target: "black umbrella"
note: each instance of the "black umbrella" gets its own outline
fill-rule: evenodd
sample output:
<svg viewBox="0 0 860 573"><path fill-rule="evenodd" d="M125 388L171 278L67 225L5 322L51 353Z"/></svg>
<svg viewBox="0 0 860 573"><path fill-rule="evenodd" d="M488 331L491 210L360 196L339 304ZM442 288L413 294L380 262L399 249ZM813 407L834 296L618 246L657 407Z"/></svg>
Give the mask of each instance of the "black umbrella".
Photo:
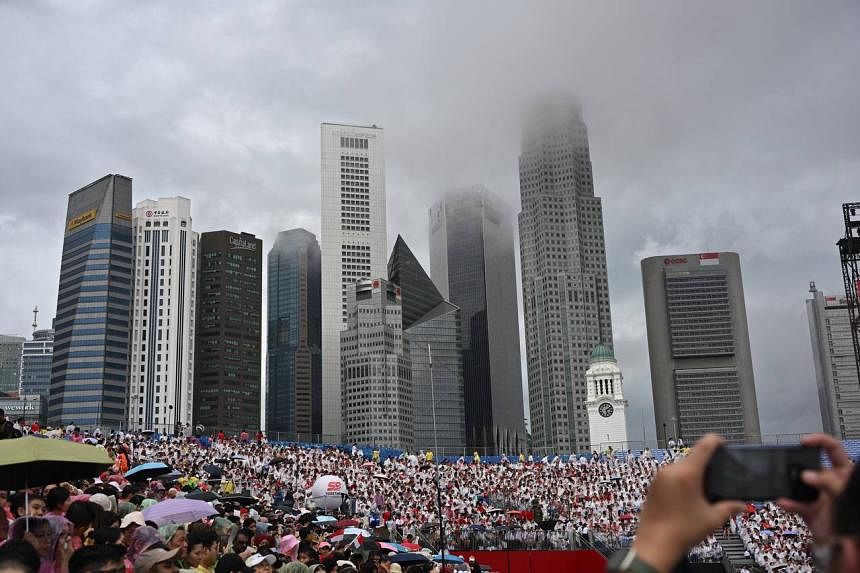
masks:
<svg viewBox="0 0 860 573"><path fill-rule="evenodd" d="M402 566L405 565L409 565L427 563L430 561L424 554L409 552L407 553L400 553L390 556L389 558L392 563L398 563Z"/></svg>
<svg viewBox="0 0 860 573"><path fill-rule="evenodd" d="M244 494L234 494L221 497L221 501L225 503L231 502L240 505L251 505L258 502L258 500L252 496Z"/></svg>
<svg viewBox="0 0 860 573"><path fill-rule="evenodd" d="M208 473L211 479L221 479L222 475L223 475L223 471L221 467L214 465L210 464L208 465L204 465L202 469Z"/></svg>
<svg viewBox="0 0 860 573"><path fill-rule="evenodd" d="M222 464L230 463L231 460L228 458L217 458L213 461L215 462L213 463Z"/></svg>
<svg viewBox="0 0 860 573"><path fill-rule="evenodd" d="M185 496L186 499L199 500L208 502L215 501L220 499L218 495L210 491L203 491L197 490L190 493Z"/></svg>

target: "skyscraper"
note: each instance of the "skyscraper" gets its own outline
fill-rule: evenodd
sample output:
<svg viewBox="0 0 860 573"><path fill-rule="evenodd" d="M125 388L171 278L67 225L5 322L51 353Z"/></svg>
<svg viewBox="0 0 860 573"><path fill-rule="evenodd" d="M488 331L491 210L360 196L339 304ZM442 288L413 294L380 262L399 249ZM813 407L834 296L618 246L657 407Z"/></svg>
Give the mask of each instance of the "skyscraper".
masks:
<svg viewBox="0 0 860 573"><path fill-rule="evenodd" d="M33 331L32 340L24 341L21 359L21 390L23 394L32 395L39 395L47 403L50 387L51 373L54 339L54 329L42 329Z"/></svg>
<svg viewBox="0 0 860 573"><path fill-rule="evenodd" d="M408 344L411 365L414 402L414 422L415 448L436 450L437 455L459 455L465 446L464 400L460 309L444 299L403 239L398 236L388 264L389 280L401 288L403 332Z"/></svg>
<svg viewBox="0 0 860 573"><path fill-rule="evenodd" d="M669 255L646 258L641 261L652 388L658 442L680 437L692 444L707 432L719 433L732 443L759 443L761 438L739 256L735 252Z"/></svg>
<svg viewBox="0 0 860 573"><path fill-rule="evenodd" d="M585 373L589 366L592 349L601 344L612 350L613 343L601 200L594 192L587 130L578 104L565 100L548 100L536 106L524 130L519 165L521 204L519 219L521 265L532 446L540 452L575 452L588 448L590 443L588 416L584 403L587 396Z"/></svg>
<svg viewBox="0 0 860 573"><path fill-rule="evenodd" d="M190 200L182 197L140 201L133 211L133 231L135 235L133 313L131 337L131 369L129 393L129 429L172 432L177 424L184 426L191 422L192 413L194 354L195 310L197 287L197 251L199 236L192 228Z"/></svg>
<svg viewBox="0 0 860 573"><path fill-rule="evenodd" d="M341 332L342 386L344 433L344 441L361 445L384 446L407 450L414 449L414 417L413 392L408 342L403 335L400 288L384 279L359 279L348 294L348 327Z"/></svg>
<svg viewBox="0 0 860 573"><path fill-rule="evenodd" d="M347 296L355 281L361 278L385 277L387 249L384 150L383 130L375 126L368 127L323 123L321 127L321 220L322 288L323 432L327 441L338 441L341 433L341 384L340 333L345 327L347 319Z"/></svg>
<svg viewBox="0 0 860 573"><path fill-rule="evenodd" d="M103 430L125 428L127 420L126 410L129 364L129 324L132 302L133 245L131 204L132 180L121 175L108 175L69 195L60 273L48 417L52 426L73 422L81 427L100 426Z"/></svg>
<svg viewBox="0 0 860 573"><path fill-rule="evenodd" d="M811 283L810 290L812 298L806 300L806 304L823 431L843 440L850 439L860 439L860 389L849 320L847 301L844 295L826 296Z"/></svg>
<svg viewBox="0 0 860 573"><path fill-rule="evenodd" d="M266 422L268 435L273 432L284 433L281 439L305 441L319 441L322 430L321 298L320 285L321 261L320 248L314 235L302 228L280 232L268 256L268 340Z"/></svg>
<svg viewBox="0 0 860 573"><path fill-rule="evenodd" d="M511 452L525 446L515 274L515 259L512 218L506 207L483 186L476 186L449 192L443 200L430 208L430 263L432 280L444 298L461 309L466 441L468 448L484 454Z"/></svg>
<svg viewBox="0 0 860 573"><path fill-rule="evenodd" d="M244 430L252 433L260 428L261 370L262 241L247 233L235 233L223 230L202 233L199 245L197 308L195 320L195 338L193 400L193 425L202 424L208 432L222 430L227 434L236 434Z"/></svg>
<svg viewBox="0 0 860 573"><path fill-rule="evenodd" d="M18 392L20 388L22 353L23 344L27 339L19 336L0 335L0 393Z"/></svg>

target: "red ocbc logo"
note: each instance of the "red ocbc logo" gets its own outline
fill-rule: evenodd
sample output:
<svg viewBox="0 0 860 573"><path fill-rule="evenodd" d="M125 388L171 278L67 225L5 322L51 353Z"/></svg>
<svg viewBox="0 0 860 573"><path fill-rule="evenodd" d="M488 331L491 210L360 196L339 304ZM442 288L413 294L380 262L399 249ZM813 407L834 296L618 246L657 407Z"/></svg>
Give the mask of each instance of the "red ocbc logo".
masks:
<svg viewBox="0 0 860 573"><path fill-rule="evenodd" d="M339 481L332 481L328 483L327 487L327 491L329 492L338 491L341 489L342 483Z"/></svg>
<svg viewBox="0 0 860 573"><path fill-rule="evenodd" d="M688 261L686 257L676 257L674 258L665 258L663 262L664 262L664 265L681 264L686 264Z"/></svg>

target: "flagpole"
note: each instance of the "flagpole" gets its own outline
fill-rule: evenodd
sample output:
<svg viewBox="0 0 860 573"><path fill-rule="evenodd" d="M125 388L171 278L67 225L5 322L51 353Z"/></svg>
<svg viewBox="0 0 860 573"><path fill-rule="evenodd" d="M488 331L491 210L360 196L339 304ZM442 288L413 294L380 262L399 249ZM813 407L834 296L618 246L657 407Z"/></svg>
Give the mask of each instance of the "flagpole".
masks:
<svg viewBox="0 0 860 573"><path fill-rule="evenodd" d="M433 377L433 372L432 353L430 345L428 343L428 350L429 370L431 391L434 446L435 453L434 457L436 474L436 480L437 506L439 515L440 535L440 557L443 569L444 571L445 545L445 533L442 506L441 488L439 466L439 454L436 418L436 412L435 389Z"/></svg>

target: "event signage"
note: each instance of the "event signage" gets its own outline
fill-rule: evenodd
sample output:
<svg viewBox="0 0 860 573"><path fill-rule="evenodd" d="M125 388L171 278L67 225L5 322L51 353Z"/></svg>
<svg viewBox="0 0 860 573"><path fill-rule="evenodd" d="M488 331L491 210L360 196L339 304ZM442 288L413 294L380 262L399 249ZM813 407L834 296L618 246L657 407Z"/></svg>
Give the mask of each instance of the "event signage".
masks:
<svg viewBox="0 0 860 573"><path fill-rule="evenodd" d="M98 213L98 209L92 209L83 213L68 220L67 225L67 230L69 231L81 226L95 219Z"/></svg>

